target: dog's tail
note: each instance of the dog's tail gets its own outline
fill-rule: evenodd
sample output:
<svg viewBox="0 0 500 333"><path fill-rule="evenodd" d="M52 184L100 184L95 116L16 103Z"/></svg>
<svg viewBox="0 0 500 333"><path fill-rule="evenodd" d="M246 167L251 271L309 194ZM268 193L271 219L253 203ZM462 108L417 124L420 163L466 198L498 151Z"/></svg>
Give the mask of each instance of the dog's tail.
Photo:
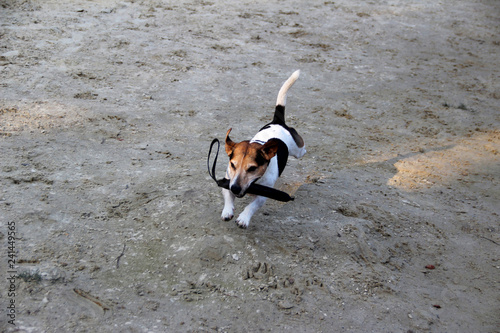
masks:
<svg viewBox="0 0 500 333"><path fill-rule="evenodd" d="M285 106L286 102L286 98L287 92L295 82L298 78L300 74L300 70L297 70L287 79L281 88L278 94L276 105L279 106L277 105Z"/></svg>
<svg viewBox="0 0 500 333"><path fill-rule="evenodd" d="M280 89L278 94L273 122L273 124L285 124L285 108L287 92L295 82L298 78L300 74L300 70L297 70L287 79Z"/></svg>

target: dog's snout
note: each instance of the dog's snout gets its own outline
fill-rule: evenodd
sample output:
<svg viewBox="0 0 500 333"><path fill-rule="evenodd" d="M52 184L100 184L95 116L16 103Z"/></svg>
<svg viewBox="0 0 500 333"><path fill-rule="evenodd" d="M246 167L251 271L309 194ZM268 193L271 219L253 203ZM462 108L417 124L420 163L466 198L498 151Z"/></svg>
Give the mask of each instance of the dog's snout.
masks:
<svg viewBox="0 0 500 333"><path fill-rule="evenodd" d="M232 193L236 195L240 195L242 188L237 184L233 184L230 189Z"/></svg>

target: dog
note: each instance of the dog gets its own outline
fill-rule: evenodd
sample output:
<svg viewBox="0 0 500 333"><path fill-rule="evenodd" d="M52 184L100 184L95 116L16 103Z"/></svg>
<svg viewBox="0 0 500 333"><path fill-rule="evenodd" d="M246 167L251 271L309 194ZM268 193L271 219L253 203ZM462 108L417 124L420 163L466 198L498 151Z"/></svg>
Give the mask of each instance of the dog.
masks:
<svg viewBox="0 0 500 333"><path fill-rule="evenodd" d="M252 182L273 188L276 181L283 171L287 162L288 154L300 159L306 152L304 141L297 131L285 124L285 112L286 96L289 89L299 77L301 71L297 70L284 83L278 93L274 116L272 122L264 126L252 139L235 143L229 137L232 127L227 131L225 139L225 151L229 157L229 161L225 177L230 180L229 189L223 189L224 207L221 216L222 220L228 221L234 217L234 201L236 197L240 198L244 196ZM263 206L267 198L257 195L238 217L235 223L242 228L247 228L253 215Z"/></svg>

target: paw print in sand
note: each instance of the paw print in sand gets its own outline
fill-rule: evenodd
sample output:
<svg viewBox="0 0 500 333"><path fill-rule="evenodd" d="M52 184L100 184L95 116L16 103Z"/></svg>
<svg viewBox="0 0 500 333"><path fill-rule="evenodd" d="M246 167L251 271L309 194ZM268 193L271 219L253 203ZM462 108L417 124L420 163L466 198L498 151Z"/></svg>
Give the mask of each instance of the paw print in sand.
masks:
<svg viewBox="0 0 500 333"><path fill-rule="evenodd" d="M269 279L269 277L273 276L273 272L274 270L272 266L264 262L265 263L258 262L245 271L243 275L244 279L249 279L251 278L261 280L265 280Z"/></svg>

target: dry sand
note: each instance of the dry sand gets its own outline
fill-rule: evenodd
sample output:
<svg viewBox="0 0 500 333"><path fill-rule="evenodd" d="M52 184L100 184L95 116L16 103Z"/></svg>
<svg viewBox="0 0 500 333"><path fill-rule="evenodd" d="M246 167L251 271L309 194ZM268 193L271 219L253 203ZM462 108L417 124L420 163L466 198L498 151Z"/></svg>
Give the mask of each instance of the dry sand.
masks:
<svg viewBox="0 0 500 333"><path fill-rule="evenodd" d="M500 220L500 58L500 3L494 0L350 1L24 1L4 0L0 2L0 199L1 277L16 272L13 283L2 277L0 331L26 332L499 332ZM283 81L297 68L303 72L288 96L287 121L303 135L309 152L300 160L291 159L277 186L297 197L287 204L270 201L255 215L247 231L220 220L223 196L206 172L206 157L211 138L222 138L231 126L234 140L248 139L271 118L276 94ZM9 234L14 231L16 266L8 267ZM15 327L4 310L15 300ZM217 176L222 177L227 157L221 156ZM238 201L237 214L248 199Z"/></svg>

